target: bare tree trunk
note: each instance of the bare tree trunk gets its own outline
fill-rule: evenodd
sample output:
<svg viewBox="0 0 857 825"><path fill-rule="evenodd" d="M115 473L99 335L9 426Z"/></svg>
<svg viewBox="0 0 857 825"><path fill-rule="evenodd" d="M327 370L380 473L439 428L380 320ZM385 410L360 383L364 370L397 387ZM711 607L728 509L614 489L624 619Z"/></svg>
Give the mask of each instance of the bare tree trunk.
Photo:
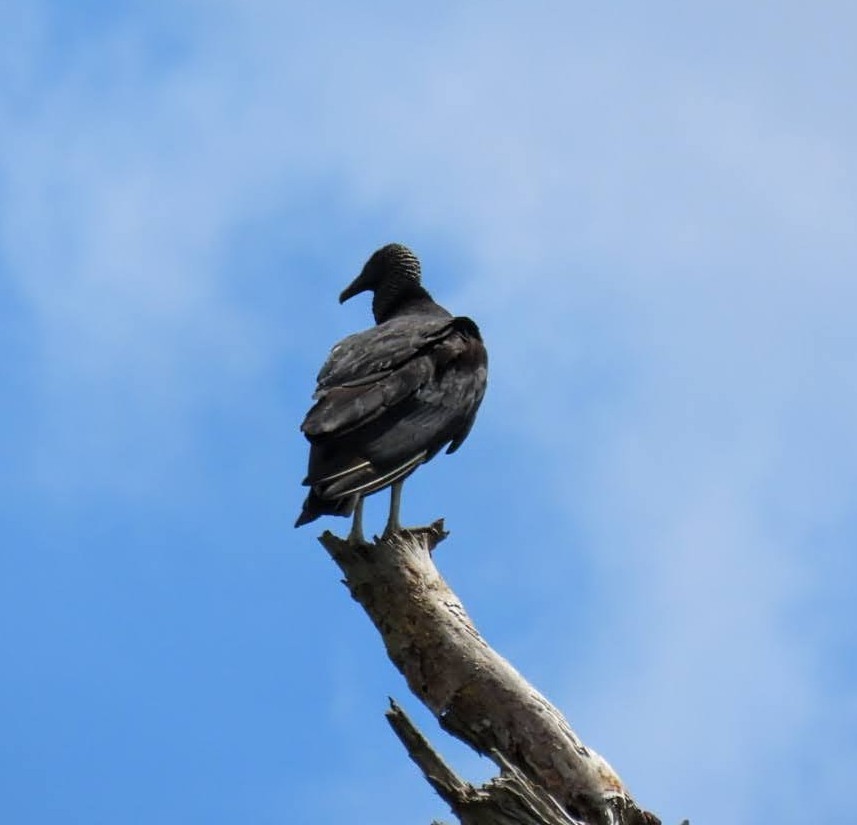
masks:
<svg viewBox="0 0 857 825"><path fill-rule="evenodd" d="M319 540L345 574L344 582L380 632L390 659L405 677L412 692L435 714L442 728L497 763L502 775L478 789L454 775L395 703L388 713L389 722L427 779L465 825L659 825L661 820L638 806L608 762L581 742L557 709L541 696L508 662L488 646L456 597L435 568L430 553L446 537L441 520L429 527L402 531L369 545L353 545L327 531Z"/></svg>

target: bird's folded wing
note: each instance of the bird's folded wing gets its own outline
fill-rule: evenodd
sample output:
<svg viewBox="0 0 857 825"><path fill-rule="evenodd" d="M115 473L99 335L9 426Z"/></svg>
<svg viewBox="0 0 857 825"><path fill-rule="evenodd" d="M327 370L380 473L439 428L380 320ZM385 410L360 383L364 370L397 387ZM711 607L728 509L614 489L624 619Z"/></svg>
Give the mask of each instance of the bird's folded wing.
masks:
<svg viewBox="0 0 857 825"><path fill-rule="evenodd" d="M318 384L315 397L319 398L328 388L340 386L356 386L383 378L388 373L415 356L423 349L449 334L452 317L409 315L396 318L345 338L334 347L318 375Z"/></svg>
<svg viewBox="0 0 857 825"><path fill-rule="evenodd" d="M434 366L430 357L423 354L385 373L376 374L374 380L331 387L319 393L318 400L308 413L301 427L302 431L311 439L331 434L341 435L357 427L365 425L383 414L431 380L434 370Z"/></svg>
<svg viewBox="0 0 857 825"><path fill-rule="evenodd" d="M455 450L466 437L483 396L487 371L486 355L476 325L467 318L423 318L410 316L397 319L346 339L335 347L320 376L315 403L300 428L312 442L321 442L348 436L356 430L371 425L370 429L361 429L361 460L370 459L385 466L425 448L432 452L451 440L450 452Z"/></svg>

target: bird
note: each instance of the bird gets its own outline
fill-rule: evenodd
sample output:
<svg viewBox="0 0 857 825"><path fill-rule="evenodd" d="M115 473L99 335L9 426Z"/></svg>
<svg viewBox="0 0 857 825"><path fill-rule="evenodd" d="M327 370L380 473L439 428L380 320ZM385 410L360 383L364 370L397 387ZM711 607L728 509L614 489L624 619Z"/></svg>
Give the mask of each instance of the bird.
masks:
<svg viewBox="0 0 857 825"><path fill-rule="evenodd" d="M309 489L295 528L325 515L354 516L348 542L363 545L362 511L364 497L390 487L390 511L382 537L387 538L403 529L399 521L403 480L447 446L446 453L454 453L468 436L486 390L488 357L477 323L465 316L454 316L436 302L422 285L420 260L407 246L392 242L375 251L349 286L339 296L340 305L362 292L371 291L374 326L346 337L334 346L319 373L313 403L300 427L310 445L307 477L302 481Z"/></svg>

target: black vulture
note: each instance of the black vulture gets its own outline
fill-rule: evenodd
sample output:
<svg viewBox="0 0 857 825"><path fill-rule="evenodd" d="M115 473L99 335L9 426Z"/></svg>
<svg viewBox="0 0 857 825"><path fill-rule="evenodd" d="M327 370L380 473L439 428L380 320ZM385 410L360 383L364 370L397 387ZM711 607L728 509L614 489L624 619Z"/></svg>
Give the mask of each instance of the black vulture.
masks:
<svg viewBox="0 0 857 825"><path fill-rule="evenodd" d="M306 524L325 514L355 517L349 540L362 543L362 498L391 486L390 512L384 536L400 530L399 509L402 485L406 477L448 445L447 453L455 452L469 433L486 388L487 356L477 325L470 318L454 316L434 301L421 283L420 263L412 251L400 244L387 244L371 256L356 279L340 295L340 304L363 291L372 291L375 326L347 337L335 345L318 375L314 401L300 428L310 443L309 468L303 485L311 487L295 526Z"/></svg>

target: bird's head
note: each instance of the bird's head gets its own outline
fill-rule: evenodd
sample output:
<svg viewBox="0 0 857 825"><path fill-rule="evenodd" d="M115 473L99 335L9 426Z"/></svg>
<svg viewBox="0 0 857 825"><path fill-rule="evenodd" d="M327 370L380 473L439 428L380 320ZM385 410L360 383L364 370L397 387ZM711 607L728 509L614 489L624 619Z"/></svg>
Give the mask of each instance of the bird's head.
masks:
<svg viewBox="0 0 857 825"><path fill-rule="evenodd" d="M411 297L428 295L421 285L421 272L419 260L413 252L402 244L390 243L373 253L355 280L340 294L339 302L343 303L356 295L366 291L373 291L373 312L378 323L391 315L399 304Z"/></svg>

